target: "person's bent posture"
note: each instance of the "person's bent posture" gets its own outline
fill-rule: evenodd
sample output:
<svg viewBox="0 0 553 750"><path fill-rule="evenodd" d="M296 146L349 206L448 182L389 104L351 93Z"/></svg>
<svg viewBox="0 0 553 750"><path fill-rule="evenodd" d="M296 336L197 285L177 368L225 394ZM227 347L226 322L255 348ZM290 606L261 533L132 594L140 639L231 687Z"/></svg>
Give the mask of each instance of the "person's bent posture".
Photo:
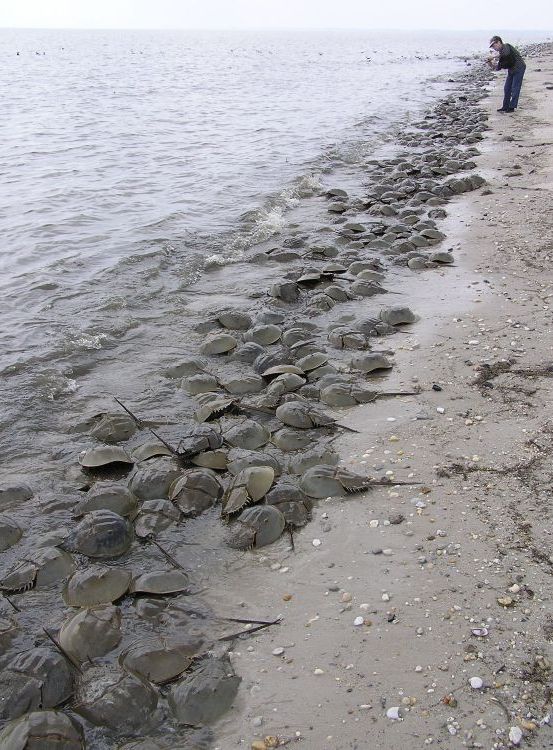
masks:
<svg viewBox="0 0 553 750"><path fill-rule="evenodd" d="M507 75L504 88L504 97L502 107L497 111L513 113L517 107L526 65L520 53L513 45L504 43L500 36L493 36L490 41L490 48L499 54L497 58L489 58L488 63L496 70L507 69Z"/></svg>

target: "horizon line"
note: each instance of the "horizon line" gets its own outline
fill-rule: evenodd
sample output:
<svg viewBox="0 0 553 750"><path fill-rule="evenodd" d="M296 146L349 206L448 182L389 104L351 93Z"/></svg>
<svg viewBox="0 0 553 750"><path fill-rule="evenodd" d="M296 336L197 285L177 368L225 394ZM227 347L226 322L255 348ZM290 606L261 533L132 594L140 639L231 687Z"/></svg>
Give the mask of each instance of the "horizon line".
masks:
<svg viewBox="0 0 553 750"><path fill-rule="evenodd" d="M431 31L483 33L489 34L489 29L477 28L465 28L461 29L446 27L412 27L408 28L381 26L368 27L327 26L277 26L273 27L263 26L240 27L236 26L220 27L176 27L120 26L99 26L95 27L81 26L0 26L0 31L13 31L17 30L36 31L145 31L214 31L218 32L227 31L360 31L393 31L398 32ZM514 32L553 33L553 29L529 28L502 28L502 32Z"/></svg>

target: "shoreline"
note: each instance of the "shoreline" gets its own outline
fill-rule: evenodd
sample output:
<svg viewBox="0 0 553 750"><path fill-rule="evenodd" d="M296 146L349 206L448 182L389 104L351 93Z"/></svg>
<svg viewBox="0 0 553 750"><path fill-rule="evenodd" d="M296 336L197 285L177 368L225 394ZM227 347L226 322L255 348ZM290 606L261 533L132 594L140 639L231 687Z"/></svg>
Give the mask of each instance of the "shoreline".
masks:
<svg viewBox="0 0 553 750"><path fill-rule="evenodd" d="M271 555L249 573L246 587L218 592L217 605L229 606L242 596L248 610L252 607L251 589L260 595L254 603L267 613L283 612L286 623L236 646L233 661L245 681L237 713L223 720L215 747L252 747L268 735L293 741L298 731L305 749L342 750L365 747L366 739L389 750L455 742L467 747L508 748L522 731L521 746L548 747L551 741L551 704L547 689L553 655L551 621L551 510L532 495L548 490L548 475L541 464L550 443L540 435L551 416L547 370L543 365L551 346L540 352L551 326L544 294L553 224L546 199L553 161L539 144L549 142L551 106L540 95L553 74L553 55L547 50L529 64L521 110L511 119L494 113L503 77L499 76L484 102L491 128L479 146L478 171L488 180L483 189L455 199L440 227L448 236L444 244L455 247L456 267L420 275L412 282L410 306L422 315L411 338L396 351L399 382L410 383L413 371L424 392L414 407L386 402L356 407L345 423L362 431L360 436L347 435L340 439L339 451L353 470L394 470L403 478L408 471L430 489L419 509L411 502L421 495L401 488L374 491L367 497L319 504L314 521L297 537L295 554ZM498 372L488 386L486 366L509 358L529 375ZM352 623L359 614L372 621L360 630ZM387 718L386 710L399 706L401 721ZM533 464L538 472L530 488L524 487ZM469 687L470 677L482 678L483 690ZM406 516L401 525L387 524L393 514ZM537 244L545 256L541 257L523 248ZM522 213L524 225L518 226L518 211L508 212L513 203ZM314 550L310 542L318 536L324 545ZM531 217L542 209L543 227ZM290 691L302 701L290 700Z"/></svg>
<svg viewBox="0 0 553 750"><path fill-rule="evenodd" d="M359 430L360 436L344 435L334 443L346 467L364 475L398 470L397 480L423 481L429 492L404 488L374 489L369 495L316 503L313 521L295 533L295 553L286 539L253 553L224 551L225 529L219 524L215 510L159 537L179 563L192 572L193 583L210 587L205 599L214 610L240 616L240 610L285 613L285 622L249 641L235 641L232 660L243 681L235 707L216 727L220 750L232 746L247 747L266 736L279 736L283 742L300 738L303 747L336 749L357 747L367 728L356 730L368 721L381 743L421 741L438 733L435 716L424 716L420 674L414 667L435 661L435 631L444 647L451 635L443 625L461 617L469 597L474 611L480 597L462 586L448 598L444 593L452 567L443 572L443 559L449 556L464 576L465 554L481 554L481 540L489 533L484 519L473 520L473 538L463 542L463 556L449 539L460 534L466 521L460 508L452 513L451 504L435 496L470 492L454 485L459 473L454 450L445 462L439 448L449 438L448 419L456 431L458 424L449 414L451 398L456 412L469 401L473 410L481 392L467 394L466 383L457 383L457 369L463 363L464 319L472 320L474 284L479 281L478 301L490 316L495 313L491 287L470 269L477 256L463 253L464 243L472 241L470 231L460 234L460 222L476 222L475 207L483 203L489 215L493 210L494 193L486 197L487 185L449 204L449 216L442 221L448 235L435 249L454 246L455 265L418 272L406 269L404 250L387 254L389 274L382 283L392 292L367 301L351 300L309 318L324 325L353 322L356 313L404 303L422 316L406 334L371 339L375 349L394 349L395 365L390 377L376 383L378 388L422 389L420 395L337 411L340 422ZM259 276L261 262L265 278L257 296L249 293L250 276L239 265L224 268L199 284L214 285L207 307L199 297L188 309L206 314L227 305L229 284L238 284L232 303L251 309L265 299L264 288L291 274L291 264L301 265L305 245L294 243L294 232L290 233L279 264L273 262L275 254L251 259ZM377 236L361 238L358 229L339 233L337 261L362 259L367 254L374 258L387 248ZM296 235L324 239L348 222L320 225L321 198L312 199L312 222L299 223ZM366 661L376 636L379 650L392 653L392 667L384 677ZM376 199L368 221L390 225L395 217L386 217L385 204ZM494 177L493 157L487 150L477 160L490 180ZM153 564L146 552L135 552L132 560L121 558L121 565ZM402 604L412 596L411 586L419 584L429 614L423 613L420 601ZM291 679L295 690L307 698L302 706L288 704ZM443 308L453 302L458 320L452 333ZM488 420L466 417L464 427L488 429ZM198 345L215 329L200 325L193 336ZM41 597L32 592L15 596L23 608ZM275 306L288 313L282 327L290 327L297 318L297 310ZM385 711L397 705L403 715L397 723L385 717ZM209 359L209 369L222 378L228 367ZM455 654L449 653L443 662L443 674L449 675ZM434 584L425 578L437 576L441 597L431 598ZM350 625L359 610L372 624ZM415 644L417 661L410 665L406 643ZM425 681L436 679L435 672L425 666L422 671ZM364 211L358 195L351 200L356 214ZM385 524L391 514L404 515L400 523ZM437 347L448 363L431 361ZM443 615L444 597L451 600L450 617ZM460 644L464 640L457 622L452 627ZM280 244L278 236L265 243L266 250ZM421 252L429 257L435 246L428 242ZM480 476L473 466L467 467L466 476ZM305 260L305 265L321 266L321 259ZM69 496L60 503L64 510L71 506ZM306 730L305 712L315 726ZM490 728L498 718L490 708ZM67 481L75 487L76 475L68 474ZM442 299L436 300L436 286L439 282ZM312 538L319 538L323 544L313 548ZM344 361L357 352L341 352ZM466 461L478 465L473 452ZM435 209L441 208L440 195L436 195ZM432 383L439 384L443 391L432 391ZM409 440L416 442L416 449L406 447ZM432 635L427 621L436 622ZM490 138L476 144L488 147ZM371 167L377 175L380 160ZM436 407L446 412L434 417ZM489 572L499 581L501 572ZM55 619L61 622L62 612L56 612ZM141 747L132 741L124 747ZM423 549L412 550L421 540ZM202 546L197 552L186 545ZM465 344L472 353L476 344ZM354 646L355 656L345 653ZM429 533L436 527L445 533ZM331 361L340 359L334 350ZM455 682L454 693L463 686ZM372 212L381 204L380 214Z"/></svg>

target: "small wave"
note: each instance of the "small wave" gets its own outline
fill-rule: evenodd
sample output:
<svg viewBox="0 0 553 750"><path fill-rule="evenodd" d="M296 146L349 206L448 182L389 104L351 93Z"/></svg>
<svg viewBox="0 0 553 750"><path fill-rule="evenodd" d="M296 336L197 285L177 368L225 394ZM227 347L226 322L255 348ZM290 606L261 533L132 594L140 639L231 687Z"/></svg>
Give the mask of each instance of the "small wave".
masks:
<svg viewBox="0 0 553 750"><path fill-rule="evenodd" d="M77 381L58 372L46 372L38 375L35 381L35 386L37 391L42 398L49 401L53 401L76 392L78 388Z"/></svg>
<svg viewBox="0 0 553 750"><path fill-rule="evenodd" d="M96 334L89 334L81 331L73 333L67 335L63 347L66 353L78 351L98 350L102 349L105 343L109 339L108 335L104 333Z"/></svg>

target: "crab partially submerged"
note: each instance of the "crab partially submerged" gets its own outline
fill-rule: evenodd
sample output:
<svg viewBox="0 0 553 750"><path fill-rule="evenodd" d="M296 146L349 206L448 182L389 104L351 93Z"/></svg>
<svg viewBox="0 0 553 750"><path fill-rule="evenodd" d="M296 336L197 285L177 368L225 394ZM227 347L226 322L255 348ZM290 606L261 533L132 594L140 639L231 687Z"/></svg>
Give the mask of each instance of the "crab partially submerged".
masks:
<svg viewBox="0 0 553 750"><path fill-rule="evenodd" d="M64 651L77 661L82 663L97 657L106 655L118 645L121 639L121 612L119 608L111 605L98 605L98 606L82 609L63 623L58 636L59 642Z"/></svg>
<svg viewBox="0 0 553 750"><path fill-rule="evenodd" d="M305 471L300 480L300 486L304 493L310 497L318 499L335 496L346 496L352 493L365 491L372 485L369 477L355 474L343 468L329 465L316 465Z"/></svg>
<svg viewBox="0 0 553 750"><path fill-rule="evenodd" d="M142 503L140 511L134 522L136 536L142 539L155 537L160 532L168 528L172 525L180 520L181 516L180 510L173 505L169 500L162 499L146 500Z"/></svg>
<svg viewBox="0 0 553 750"><path fill-rule="evenodd" d="M162 570L160 571L151 571L139 576L133 580L130 589L131 593L138 594L144 594L156 596L165 596L185 592L189 589L189 578L183 571L177 570Z"/></svg>
<svg viewBox="0 0 553 750"><path fill-rule="evenodd" d="M129 440L135 433L137 428L135 422L129 415L117 413L113 414L109 413L102 413L93 418L93 426L89 433L101 442L112 444Z"/></svg>
<svg viewBox="0 0 553 750"><path fill-rule="evenodd" d="M134 537L132 525L126 519L108 510L98 510L87 514L83 519L64 541L63 545L67 550L95 558L106 558L117 557L127 552L131 545Z"/></svg>
<svg viewBox="0 0 553 750"><path fill-rule="evenodd" d="M153 458L140 464L131 478L130 483L130 489L136 497L142 500L152 500L162 498L167 498L170 486L182 473L181 463L173 458L162 456L163 457Z"/></svg>
<svg viewBox="0 0 553 750"><path fill-rule="evenodd" d="M219 355L226 354L235 348L236 348L239 342L234 336L224 333L209 335L200 347L200 353L207 355Z"/></svg>
<svg viewBox="0 0 553 750"><path fill-rule="evenodd" d="M123 596L127 592L133 575L125 569L100 565L92 565L73 574L64 585L63 598L68 606L87 608L103 604L109 604Z"/></svg>
<svg viewBox="0 0 553 750"><path fill-rule="evenodd" d="M274 481L275 473L273 468L269 466L256 466L247 468L241 471L231 480L223 497L222 510L223 516L227 516L237 513L250 504L259 502L270 489Z"/></svg>
<svg viewBox="0 0 553 750"><path fill-rule="evenodd" d="M35 551L29 558L18 562L0 581L0 590L8 593L19 593L35 588L41 589L46 588L62 580L75 571L75 565L71 555L54 547L47 547Z"/></svg>
<svg viewBox="0 0 553 750"><path fill-rule="evenodd" d="M262 547L271 544L279 538L284 530L286 525L285 517L275 505L261 505L245 509L241 514L233 527L228 543L231 548L243 550Z"/></svg>
<svg viewBox="0 0 553 750"><path fill-rule="evenodd" d="M131 673L137 674L149 681L156 684L163 684L173 679L187 670L192 663L196 650L190 648L189 644L163 638L153 638L142 640L134 643L120 656L120 665Z"/></svg>
<svg viewBox="0 0 553 750"><path fill-rule="evenodd" d="M21 539L23 532L17 523L11 518L2 514L0 517L0 552L2 552L14 545Z"/></svg>

